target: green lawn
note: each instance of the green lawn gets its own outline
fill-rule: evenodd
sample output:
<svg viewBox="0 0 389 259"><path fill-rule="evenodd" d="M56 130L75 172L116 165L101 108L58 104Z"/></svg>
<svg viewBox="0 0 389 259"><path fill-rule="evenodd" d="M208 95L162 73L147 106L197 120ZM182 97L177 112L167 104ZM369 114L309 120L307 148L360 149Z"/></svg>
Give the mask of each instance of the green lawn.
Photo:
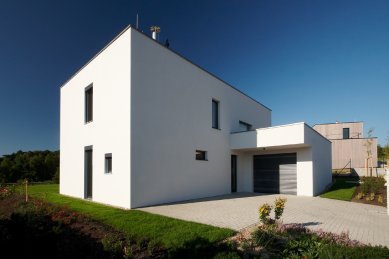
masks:
<svg viewBox="0 0 389 259"><path fill-rule="evenodd" d="M356 188L358 180L357 178L335 178L332 187L325 193L321 195L321 197L326 198L341 200L347 201L351 201L351 200Z"/></svg>
<svg viewBox="0 0 389 259"><path fill-rule="evenodd" d="M45 185L33 185L29 187L29 194L34 197L43 199L51 203L67 206L74 211L85 214L96 220L100 221L137 238L147 238L162 243L168 249L178 249L187 247L195 244L201 240L201 242L214 243L231 236L235 233L233 230L215 227L207 225L175 219L145 212L136 210L125 210L111 207L80 199L67 197L59 194L59 186L55 184L47 184Z"/></svg>

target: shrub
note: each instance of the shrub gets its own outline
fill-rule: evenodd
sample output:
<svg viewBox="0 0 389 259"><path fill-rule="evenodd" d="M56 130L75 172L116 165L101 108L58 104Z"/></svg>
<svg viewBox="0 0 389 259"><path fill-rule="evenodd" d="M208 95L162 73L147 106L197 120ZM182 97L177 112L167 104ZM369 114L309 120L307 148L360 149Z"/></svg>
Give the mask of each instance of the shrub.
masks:
<svg viewBox="0 0 389 259"><path fill-rule="evenodd" d="M374 247L367 246L347 247L335 244L327 244L322 247L319 252L318 255L319 258L328 259L332 259L355 258L362 259L383 258L389 258L389 249L385 247L378 246Z"/></svg>
<svg viewBox="0 0 389 259"><path fill-rule="evenodd" d="M157 250L160 245L157 241L153 240L152 239L149 243L148 241L147 248L148 252L151 257Z"/></svg>
<svg viewBox="0 0 389 259"><path fill-rule="evenodd" d="M275 211L275 220L279 220L281 217L284 211L286 200L286 198L282 198L280 197L276 199L275 202L274 213Z"/></svg>
<svg viewBox="0 0 389 259"><path fill-rule="evenodd" d="M140 248L147 248L149 240L148 239L143 237L139 237L136 241L137 246Z"/></svg>
<svg viewBox="0 0 389 259"><path fill-rule="evenodd" d="M372 192L370 194L370 199L372 202L375 198L375 194L376 193Z"/></svg>
<svg viewBox="0 0 389 259"><path fill-rule="evenodd" d="M241 258L237 252L226 252L222 251L224 252L220 252L216 254L213 258L214 259L239 259Z"/></svg>
<svg viewBox="0 0 389 259"><path fill-rule="evenodd" d="M320 241L315 235L311 234L305 234L296 239L290 239L287 243L282 253L283 258L304 258L302 257L309 258L318 258L318 255L321 248L323 244Z"/></svg>
<svg viewBox="0 0 389 259"><path fill-rule="evenodd" d="M362 192L365 193L371 192L376 193L377 193L384 188L385 188L385 181L384 177L379 176L381 177L361 177L362 182L361 187Z"/></svg>
<svg viewBox="0 0 389 259"><path fill-rule="evenodd" d="M268 230L268 229L261 227L260 227L254 231L251 235L252 240L254 244L254 245L263 247L264 248L265 248L272 244L275 239L275 234Z"/></svg>
<svg viewBox="0 0 389 259"><path fill-rule="evenodd" d="M270 215L272 208L268 203L264 203L259 209L259 215L260 221L264 224L268 224L270 221Z"/></svg>
<svg viewBox="0 0 389 259"><path fill-rule="evenodd" d="M0 199L2 199L6 198L10 196L14 193L12 189L12 188L6 186L4 187L0 187Z"/></svg>
<svg viewBox="0 0 389 259"><path fill-rule="evenodd" d="M245 251L249 251L251 248L252 247L250 242L247 240L243 240L241 246L241 248Z"/></svg>
<svg viewBox="0 0 389 259"><path fill-rule="evenodd" d="M123 256L125 259L132 258L133 258L133 252L131 246L124 246L123 249Z"/></svg>
<svg viewBox="0 0 389 259"><path fill-rule="evenodd" d="M356 197L356 198L360 200L364 197L364 193L360 192L359 192Z"/></svg>
<svg viewBox="0 0 389 259"><path fill-rule="evenodd" d="M293 224L284 224L279 227L278 232L283 235L288 237L295 238L296 238L302 235L303 234L309 233L309 230L306 228L301 224L291 223Z"/></svg>
<svg viewBox="0 0 389 259"><path fill-rule="evenodd" d="M329 243L336 244L344 246L357 246L361 245L361 243L355 240L350 239L349 234L348 232L342 232L341 234L337 234L329 232L325 232L321 230L317 231L315 233L320 239L324 241L324 243Z"/></svg>
<svg viewBox="0 0 389 259"><path fill-rule="evenodd" d="M52 181L57 184L59 184L60 178L60 171L58 166L57 168L54 175L53 176Z"/></svg>
<svg viewBox="0 0 389 259"><path fill-rule="evenodd" d="M64 207L60 208L59 207L57 211L53 211L51 217L52 221L55 221L61 224L68 224L72 223L76 220L77 216L78 215L74 212L71 212L71 211Z"/></svg>
<svg viewBox="0 0 389 259"><path fill-rule="evenodd" d="M379 195L378 198L378 203L383 204L384 202L383 196L381 195Z"/></svg>
<svg viewBox="0 0 389 259"><path fill-rule="evenodd" d="M119 238L111 236L106 236L101 240L104 250L105 251L111 254L119 256L122 253L123 249L123 243Z"/></svg>
<svg viewBox="0 0 389 259"><path fill-rule="evenodd" d="M370 189L370 183L369 183L365 181L364 180L361 184L361 191L364 193L368 193Z"/></svg>

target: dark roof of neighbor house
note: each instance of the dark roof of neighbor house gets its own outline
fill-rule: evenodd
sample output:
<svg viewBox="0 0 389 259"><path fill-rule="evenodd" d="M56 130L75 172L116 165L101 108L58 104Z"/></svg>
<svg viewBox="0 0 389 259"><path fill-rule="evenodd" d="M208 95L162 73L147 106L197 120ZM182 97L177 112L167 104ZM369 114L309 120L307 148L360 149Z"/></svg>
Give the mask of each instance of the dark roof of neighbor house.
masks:
<svg viewBox="0 0 389 259"><path fill-rule="evenodd" d="M175 51L167 47L161 43L155 40L154 40L148 35L138 29L137 29L130 24L130 25L127 26L116 36L107 44L95 55L84 65L79 69L67 80L59 87L61 88L66 84L73 78L84 68L92 61L101 53L114 42L124 33L131 28L132 29L145 36L154 42L158 44L168 50L177 55L188 62L197 67L208 74L227 85L236 91L240 93L254 101L270 111L271 111L271 109L261 103L243 92L225 81L220 78L214 74L201 67L182 55Z"/></svg>

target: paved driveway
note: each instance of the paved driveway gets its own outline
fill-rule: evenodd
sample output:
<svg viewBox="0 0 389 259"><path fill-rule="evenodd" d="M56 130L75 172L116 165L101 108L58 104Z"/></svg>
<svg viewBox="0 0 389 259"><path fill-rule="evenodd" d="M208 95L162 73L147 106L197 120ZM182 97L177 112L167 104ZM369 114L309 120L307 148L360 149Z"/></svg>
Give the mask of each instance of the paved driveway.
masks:
<svg viewBox="0 0 389 259"><path fill-rule="evenodd" d="M273 204L276 197L282 196L288 199L283 217L283 223L300 223L312 229L321 229L328 232L339 233L348 231L351 238L366 243L370 243L374 245L384 245L389 247L389 217L386 213L386 208L375 206L314 197L300 197L289 195L264 195L248 193L240 193L228 195L171 204L150 207L139 209L148 212L185 220L197 222L221 227L225 227L240 230L258 222L258 207L262 204L266 202Z"/></svg>

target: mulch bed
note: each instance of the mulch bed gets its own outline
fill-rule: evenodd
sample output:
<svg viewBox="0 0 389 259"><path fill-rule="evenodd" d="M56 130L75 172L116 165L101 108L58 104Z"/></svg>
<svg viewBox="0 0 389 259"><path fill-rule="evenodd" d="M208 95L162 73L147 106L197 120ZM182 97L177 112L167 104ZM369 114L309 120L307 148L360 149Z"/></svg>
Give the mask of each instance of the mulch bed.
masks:
<svg viewBox="0 0 389 259"><path fill-rule="evenodd" d="M24 252L20 252L16 247L25 243L30 239L28 248L30 256L51 254L53 257L64 258L71 256L87 258L122 258L122 256L108 252L103 249L102 240L110 237L126 243L132 249L132 258L167 258L167 250L158 246L153 247L153 251L150 255L150 250L147 246L146 240L133 240L129 241L124 233L117 231L110 226L94 220L82 214L77 214L76 219L70 223L63 226L57 234L54 230L57 223L51 221L50 216L37 217L36 221L43 226L37 227L28 225L24 220L23 212L16 219L14 215L19 215L21 208L26 206L23 196L15 194L0 200L0 248L4 250L16 250L15 255L24 255ZM30 199L29 203L39 202L39 200L34 199ZM22 228L29 228L24 231L16 224L21 224Z"/></svg>
<svg viewBox="0 0 389 259"><path fill-rule="evenodd" d="M375 195L375 199L372 201L367 201L365 198L366 196L361 199L358 199L357 196L361 191L361 186L357 186L355 191L353 195L353 197L351 201L354 202L366 204L375 205L385 207L387 207L387 191L386 187L382 189L376 194ZM378 196L381 195L382 195L383 199L383 203L379 203L378 200Z"/></svg>

